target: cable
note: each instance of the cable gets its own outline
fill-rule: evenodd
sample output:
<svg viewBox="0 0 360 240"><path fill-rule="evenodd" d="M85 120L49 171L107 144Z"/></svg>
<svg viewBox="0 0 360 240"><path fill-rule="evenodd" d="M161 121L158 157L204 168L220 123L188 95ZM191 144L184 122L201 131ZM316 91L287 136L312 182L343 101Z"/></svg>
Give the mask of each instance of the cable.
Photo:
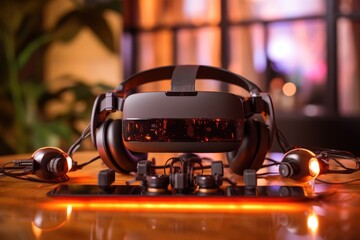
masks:
<svg viewBox="0 0 360 240"><path fill-rule="evenodd" d="M294 148L294 146L289 143L285 136L278 128L276 122L274 122L275 130L275 134L277 141L279 145L279 146L284 153Z"/></svg>
<svg viewBox="0 0 360 240"><path fill-rule="evenodd" d="M1 166L1 168L0 172L5 176L11 177L17 179L35 182L46 183L58 183L65 182L69 180L69 177L66 175L63 176L52 180L43 180L38 178L28 177L27 176L27 175L32 174L32 169L27 167L25 168L21 167L11 166L7 167L7 165L12 164L15 162L13 161L8 161ZM11 171L16 171L14 170L23 170L20 172L13 172Z"/></svg>
<svg viewBox="0 0 360 240"><path fill-rule="evenodd" d="M23 170L24 168L25 167L14 166L6 167L6 165L13 164L14 161L7 161L9 162L5 162L1 167L0 172L1 173L5 175L6 173L5 169L6 170L11 170L9 171L18 170ZM16 174L18 175L22 175L23 174L18 173L20 174ZM29 173L25 173L24 175L27 174Z"/></svg>
<svg viewBox="0 0 360 240"><path fill-rule="evenodd" d="M259 169L267 168L269 167L276 166L280 164L280 162L275 160L268 157L265 157L265 160L271 162L270 164L263 164Z"/></svg>
<svg viewBox="0 0 360 240"><path fill-rule="evenodd" d="M87 139L90 135L90 123L87 124L87 125L80 136L70 147L67 153L71 158L72 156L78 149L81 145L83 141Z"/></svg>
<svg viewBox="0 0 360 240"><path fill-rule="evenodd" d="M267 164L263 165L258 169L261 169L266 168L279 165L279 163L270 163L272 164Z"/></svg>
<svg viewBox="0 0 360 240"><path fill-rule="evenodd" d="M28 177L23 177L16 175L14 175L8 172L4 172L4 176L5 175L9 177L10 177L27 181L35 182L46 183L58 183L67 182L69 179L70 178L66 175L63 176L56 179L50 180L43 180L38 178Z"/></svg>
<svg viewBox="0 0 360 240"><path fill-rule="evenodd" d="M79 149L81 145L91 134L90 127L90 123L88 123L78 139L71 145L67 153L72 158L74 153ZM70 171L75 171L81 169L86 166L99 159L100 159L100 156L96 156L87 162L80 164L79 164L75 161L73 161L73 165Z"/></svg>
<svg viewBox="0 0 360 240"><path fill-rule="evenodd" d="M265 160L278 164L280 164L280 162L271 158L267 157L265 157Z"/></svg>
<svg viewBox="0 0 360 240"><path fill-rule="evenodd" d="M22 167L13 166L7 167L7 165L12 164L15 162L13 161L8 161L3 164L1 168L1 173L6 176L12 175L13 176L18 176L18 177L27 175L31 173L31 169ZM15 170L22 170L24 171L18 172L14 173L10 172ZM11 171L6 171L6 170L10 170ZM25 171L26 170L28 171Z"/></svg>
<svg viewBox="0 0 360 240"><path fill-rule="evenodd" d="M339 182L332 182L324 180L318 179L320 178L316 178L315 180L321 182L321 183L330 184L345 184L352 183L358 181L360 181L360 178L355 179L347 181Z"/></svg>
<svg viewBox="0 0 360 240"><path fill-rule="evenodd" d="M356 172L360 170L360 162L358 158L356 158L356 156L350 152L338 150L328 149L318 149L314 150L319 152L316 157L322 161L329 165L329 167L336 167L341 169L329 169L328 172L329 173L346 174L350 174ZM349 167L345 165L345 161L349 161L355 164L355 167ZM338 159L343 159L344 163L343 163ZM332 161L336 164L331 164L330 161Z"/></svg>
<svg viewBox="0 0 360 240"><path fill-rule="evenodd" d="M257 176L265 177L268 176L276 176L280 174L277 172L266 172L264 173L258 173Z"/></svg>
<svg viewBox="0 0 360 240"><path fill-rule="evenodd" d="M99 155L86 162L78 165L76 161L75 163L74 161L75 165L74 164L70 171L75 171L81 169L86 166L94 162L99 159L100 159L100 156Z"/></svg>
<svg viewBox="0 0 360 240"><path fill-rule="evenodd" d="M30 177L26 176L34 173L32 167L20 167L14 166L14 161L9 161L0 166L0 173L2 178L6 176L18 179L36 182L47 183L59 183L68 181L69 177L66 175L50 180L45 180L37 178ZM90 128L90 122L85 128L78 139L72 144L68 150L67 154L72 158L73 154L77 151L83 142L91 135ZM100 156L97 156L84 163L80 164L72 160L72 167L69 171L75 171L81 169L86 166L99 159L100 159ZM8 165L13 164L13 167Z"/></svg>
<svg viewBox="0 0 360 240"><path fill-rule="evenodd" d="M333 174L351 174L360 171L360 163L359 159L355 157L352 153L345 151L336 150L330 149L317 149L313 151L318 152L316 158L323 161L331 167L337 167L342 169L329 169L326 173ZM320 179L318 176L315 180L322 183L329 184L346 184L358 181L360 181L360 178L355 179L347 181L337 182L333 182ZM271 158L266 158L264 159L273 163L269 164L265 164L260 167L260 169L278 165L281 163ZM337 158L343 159L345 161L350 161L355 163L355 168L347 167ZM279 172L266 172L258 174L258 176L264 176L279 175ZM330 161L334 161L336 163L331 165Z"/></svg>

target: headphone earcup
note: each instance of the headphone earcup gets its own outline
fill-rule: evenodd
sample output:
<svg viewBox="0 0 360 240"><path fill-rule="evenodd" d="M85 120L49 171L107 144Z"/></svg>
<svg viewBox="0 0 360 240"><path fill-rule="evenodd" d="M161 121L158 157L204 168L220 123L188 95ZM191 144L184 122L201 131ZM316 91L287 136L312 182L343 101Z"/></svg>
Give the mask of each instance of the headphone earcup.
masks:
<svg viewBox="0 0 360 240"><path fill-rule="evenodd" d="M122 120L120 119L115 120L109 119L104 122L98 129L96 135L96 144L99 154L103 161L109 168L114 170L118 172L127 172L136 171L138 162L147 159L147 153L138 153L127 150L123 143L122 138Z"/></svg>
<svg viewBox="0 0 360 240"><path fill-rule="evenodd" d="M43 180L51 180L64 177L68 171L69 172L72 167L72 160L70 156L59 148L51 147L44 147L40 148L34 152L31 158L33 159L32 169L37 177Z"/></svg>
<svg viewBox="0 0 360 240"><path fill-rule="evenodd" d="M270 132L267 126L263 123L256 120L250 119L252 120L246 120L244 126L244 137L241 145L238 150L231 152L227 152L227 157L231 170L239 175L243 175L243 171L246 169L253 169L257 171L260 168L269 149L270 137Z"/></svg>

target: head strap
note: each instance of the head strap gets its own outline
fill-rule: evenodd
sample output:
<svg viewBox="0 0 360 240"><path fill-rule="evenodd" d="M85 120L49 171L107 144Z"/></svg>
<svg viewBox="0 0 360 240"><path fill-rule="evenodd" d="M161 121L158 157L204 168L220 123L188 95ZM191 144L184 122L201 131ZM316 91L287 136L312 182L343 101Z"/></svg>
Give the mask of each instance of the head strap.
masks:
<svg viewBox="0 0 360 240"><path fill-rule="evenodd" d="M152 69L141 72L131 76L125 81L120 84L116 89L117 96L124 97L128 91L134 89L139 86L146 83L163 80L170 79L177 85L182 85L186 89L185 85L192 85L191 81L193 81L194 77L197 79L210 79L217 80L242 87L249 92L251 96L259 96L260 92L261 92L260 88L250 81L243 77L227 70L215 67L202 65L172 65ZM179 88L175 87L175 89L181 89L181 87Z"/></svg>

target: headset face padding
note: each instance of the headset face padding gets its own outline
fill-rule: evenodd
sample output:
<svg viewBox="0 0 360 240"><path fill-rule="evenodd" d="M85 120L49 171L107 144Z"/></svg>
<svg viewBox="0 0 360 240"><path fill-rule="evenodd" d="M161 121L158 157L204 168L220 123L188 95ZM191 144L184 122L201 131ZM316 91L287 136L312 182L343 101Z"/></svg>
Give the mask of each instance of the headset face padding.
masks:
<svg viewBox="0 0 360 240"><path fill-rule="evenodd" d="M114 170L118 172L132 172L136 171L137 163L141 160L147 159L147 153L142 153L132 152L125 148L122 139L122 120L118 119L114 120L110 119L104 122L98 129L96 135L96 143L99 154L103 161L109 168Z"/></svg>
<svg viewBox="0 0 360 240"><path fill-rule="evenodd" d="M244 137L240 148L235 151L227 153L227 158L230 167L232 171L242 176L244 169L252 169L257 170L261 167L264 160L265 156L268 151L270 147L269 129L265 124L253 119L249 119L245 121L244 132Z"/></svg>

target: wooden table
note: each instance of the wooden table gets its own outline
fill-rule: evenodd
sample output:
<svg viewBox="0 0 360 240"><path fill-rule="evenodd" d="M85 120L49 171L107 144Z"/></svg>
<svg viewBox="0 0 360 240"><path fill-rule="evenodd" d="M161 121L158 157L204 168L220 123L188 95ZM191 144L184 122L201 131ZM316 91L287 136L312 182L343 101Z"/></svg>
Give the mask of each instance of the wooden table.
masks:
<svg viewBox="0 0 360 240"><path fill-rule="evenodd" d="M257 202L243 201L235 204L226 202L221 205L214 205L203 209L199 206L192 208L185 204L173 203L162 208L154 204L140 204L122 205L115 201L110 201L98 203L96 199L83 201L77 201L69 199L58 200L47 196L47 193L57 185L51 184L28 182L6 177L0 177L0 239L113 239L247 239L360 239L360 182L349 184L329 185L317 183L315 187L315 192L324 194L322 198L309 201L287 202ZM69 173L70 180L68 184L96 184L98 170L107 168L98 161L79 171ZM283 185L294 184L283 181L277 177L269 177L258 181L258 185L271 185L278 184ZM96 152L80 152L75 155L75 159L80 162L95 156ZM343 180L360 177L359 173L345 176L333 175L325 176L333 180ZM116 184L122 184L133 176L116 174ZM24 158L29 156L7 156L0 158L0 163L19 158ZM230 177L242 185L242 177L227 173Z"/></svg>

